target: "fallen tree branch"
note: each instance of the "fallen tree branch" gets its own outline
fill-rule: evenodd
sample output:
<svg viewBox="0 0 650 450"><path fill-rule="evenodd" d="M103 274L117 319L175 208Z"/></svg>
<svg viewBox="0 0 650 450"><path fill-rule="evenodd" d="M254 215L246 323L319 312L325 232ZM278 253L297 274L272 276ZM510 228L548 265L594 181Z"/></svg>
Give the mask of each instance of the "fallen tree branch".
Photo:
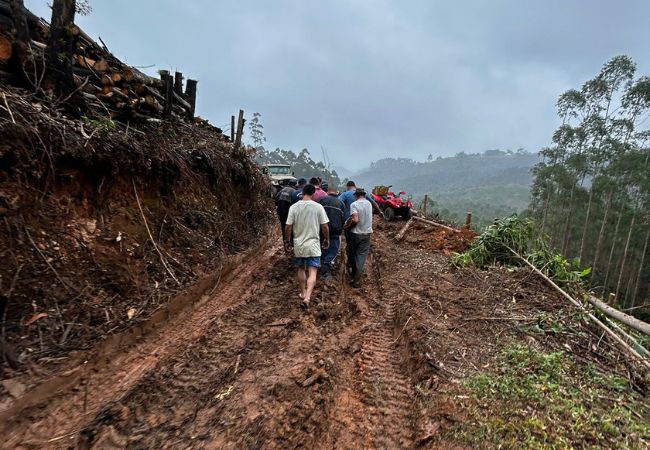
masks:
<svg viewBox="0 0 650 450"><path fill-rule="evenodd" d="M159 255L162 264L170 275L178 285L182 285L173 273L167 263L161 251L155 241L153 237L140 202L134 180L132 179L133 188L138 207L140 211L142 217L148 234L153 246Z"/></svg>
<svg viewBox="0 0 650 450"><path fill-rule="evenodd" d="M642 305L636 306L628 308L623 309L620 311L629 311L646 308L650 308L650 304L644 304Z"/></svg>
<svg viewBox="0 0 650 450"><path fill-rule="evenodd" d="M634 317L624 313L610 306L590 294L587 299L591 304L608 316L640 332L650 336L650 324L649 324Z"/></svg>
<svg viewBox="0 0 650 450"><path fill-rule="evenodd" d="M643 356L650 359L650 352L632 336L629 334L613 321L605 317L605 323L613 328L631 345Z"/></svg>
<svg viewBox="0 0 650 450"><path fill-rule="evenodd" d="M433 226L442 228L459 234L460 230L441 224L430 220L421 218L417 216L414 216L411 218L420 222Z"/></svg>
<svg viewBox="0 0 650 450"><path fill-rule="evenodd" d="M403 238L406 232L411 225L412 224L413 216L412 218L408 220L404 226L396 236L395 240L399 241Z"/></svg>
<svg viewBox="0 0 650 450"><path fill-rule="evenodd" d="M520 255L510 247L506 246L507 249L520 259L536 273L581 311L618 344L625 353L639 361L646 369L650 371L650 364L645 358L629 345L611 329L585 308L583 304L576 300L560 287L552 280L526 259Z"/></svg>

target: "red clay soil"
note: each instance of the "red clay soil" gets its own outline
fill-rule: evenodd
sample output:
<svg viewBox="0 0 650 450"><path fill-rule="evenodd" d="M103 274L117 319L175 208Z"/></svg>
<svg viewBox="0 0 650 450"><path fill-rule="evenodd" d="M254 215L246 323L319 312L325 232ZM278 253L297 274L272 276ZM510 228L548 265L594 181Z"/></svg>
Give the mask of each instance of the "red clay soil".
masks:
<svg viewBox="0 0 650 450"><path fill-rule="evenodd" d="M474 239L478 235L475 231L463 227L456 232L436 227L429 226L421 223L416 222L411 227L404 240L412 244L416 244L419 248L429 250L441 252L442 254L449 255L455 253L461 253L468 249Z"/></svg>
<svg viewBox="0 0 650 450"><path fill-rule="evenodd" d="M149 449L154 448L234 449L239 448L464 448L460 443L438 439L445 430L467 420L461 401L450 394L464 377L491 363L502 344L511 338L528 339L521 325L537 319L540 310L559 312L566 304L527 272L457 270L450 265L448 257L403 243L395 244L391 236L399 230L399 224L379 224L362 289L352 289L346 282L341 268L335 281L317 284L315 303L306 311L300 309L290 260L280 249L274 236L264 249L251 256L195 309L179 316L122 352L108 356L104 364L93 363L78 381L2 421L3 448ZM578 353L603 366L610 353L597 349L598 335L571 340ZM554 333L533 344L545 349L563 348L567 338Z"/></svg>

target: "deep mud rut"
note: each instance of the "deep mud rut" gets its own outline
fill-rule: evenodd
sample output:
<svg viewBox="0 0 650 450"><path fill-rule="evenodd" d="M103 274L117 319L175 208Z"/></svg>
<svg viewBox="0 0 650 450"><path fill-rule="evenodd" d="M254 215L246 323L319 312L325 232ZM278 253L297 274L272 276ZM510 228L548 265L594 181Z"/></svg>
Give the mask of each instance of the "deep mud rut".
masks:
<svg viewBox="0 0 650 450"><path fill-rule="evenodd" d="M244 448L410 448L428 444L433 427L422 416L414 386L413 361L404 345L407 327L412 328L409 308L424 300L419 292L431 292L433 300L445 297L444 290L452 288L443 272L449 268L444 256L419 251L415 259L411 249L393 243L389 236L394 230L382 229L376 234L363 288L356 290L348 286L341 268L335 281L317 284L315 303L306 311L300 310L290 260L275 243L253 257L204 304L148 337L112 361L105 369L88 375L83 385L70 388L39 406L28 408L4 426L2 448L62 448L103 449L196 448L201 449ZM440 355L453 352L449 347L445 338L435 345ZM444 320L457 313L443 310L426 307Z"/></svg>

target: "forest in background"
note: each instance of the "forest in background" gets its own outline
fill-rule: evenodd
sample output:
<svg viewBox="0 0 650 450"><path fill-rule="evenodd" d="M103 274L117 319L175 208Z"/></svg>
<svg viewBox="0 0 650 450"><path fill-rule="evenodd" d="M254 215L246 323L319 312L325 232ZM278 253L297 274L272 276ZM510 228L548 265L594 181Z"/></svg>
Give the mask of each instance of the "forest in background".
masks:
<svg viewBox="0 0 650 450"><path fill-rule="evenodd" d="M452 222L463 222L467 212L472 211L475 228L481 228L490 224L497 217L502 217L522 212L528 207L530 200L530 186L533 180L531 169L541 160L538 154L527 152L522 149L516 151L495 149L473 154L461 152L451 157L432 158L431 154L425 163L406 158L385 158L372 163L370 167L350 177L359 185L369 188L377 184L392 185L395 192L403 190L413 197L414 204L421 209L424 195L428 195L428 213L439 216Z"/></svg>
<svg viewBox="0 0 650 450"><path fill-rule="evenodd" d="M538 222L542 232L548 234L554 247L567 257L578 258L581 264L592 268L591 286L606 297L613 293L618 304L625 308L634 308L642 303L640 299L648 297L650 270L647 254L650 235L650 178L648 174L650 151L648 146L650 105L650 78L646 76L636 78L636 65L628 56L617 56L605 64L600 72L579 89L572 89L560 95L556 105L561 124L553 135L552 145L540 151L543 159L534 169L534 180L530 213Z"/></svg>

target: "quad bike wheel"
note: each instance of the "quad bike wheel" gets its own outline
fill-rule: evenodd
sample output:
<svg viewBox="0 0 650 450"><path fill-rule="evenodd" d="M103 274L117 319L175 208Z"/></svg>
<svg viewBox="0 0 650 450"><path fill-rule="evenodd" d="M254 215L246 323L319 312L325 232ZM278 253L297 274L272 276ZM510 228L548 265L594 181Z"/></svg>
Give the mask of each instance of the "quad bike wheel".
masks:
<svg viewBox="0 0 650 450"><path fill-rule="evenodd" d="M389 207L386 207L383 212L384 216L387 221L393 221L395 218L395 212L393 208Z"/></svg>
<svg viewBox="0 0 650 450"><path fill-rule="evenodd" d="M413 214L412 210L409 208L402 214L402 218L405 220L408 220L412 218Z"/></svg>

